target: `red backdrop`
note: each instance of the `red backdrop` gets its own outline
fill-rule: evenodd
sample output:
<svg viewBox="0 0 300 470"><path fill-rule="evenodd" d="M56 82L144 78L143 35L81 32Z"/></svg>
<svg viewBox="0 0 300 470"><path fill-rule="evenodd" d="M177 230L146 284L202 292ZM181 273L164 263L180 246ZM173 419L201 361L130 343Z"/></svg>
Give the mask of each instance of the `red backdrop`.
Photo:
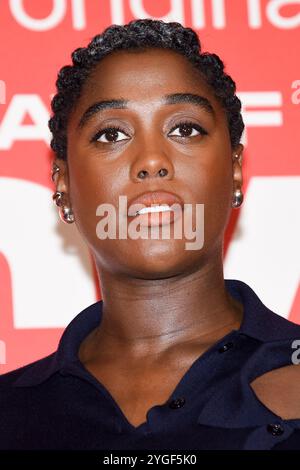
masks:
<svg viewBox="0 0 300 470"><path fill-rule="evenodd" d="M54 188L50 176L52 154L49 149L50 135L47 125L57 72L64 65L71 63L70 54L77 47L87 45L90 39L112 23L123 24L134 18L150 17L179 22L198 31L203 49L219 54L237 85L237 90L243 104L243 115L246 126L242 141L244 145L244 203L241 209L232 213L225 240L224 274L226 278L238 278L250 284L268 307L300 324L299 254L300 224L299 220L300 82L300 1L282 0L114 0L3 0L0 4L0 211L0 372L4 373L54 351L64 328L83 308L101 298L101 292L97 287L93 262L90 253L73 226L67 226L60 221L51 198Z"/></svg>

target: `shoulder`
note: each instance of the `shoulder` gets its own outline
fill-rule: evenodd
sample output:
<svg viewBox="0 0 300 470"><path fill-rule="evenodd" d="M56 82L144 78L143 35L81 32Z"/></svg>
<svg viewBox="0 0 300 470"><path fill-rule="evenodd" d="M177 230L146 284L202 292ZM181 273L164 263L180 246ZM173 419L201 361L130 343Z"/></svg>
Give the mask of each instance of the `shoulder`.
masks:
<svg viewBox="0 0 300 470"><path fill-rule="evenodd" d="M21 379L25 379L31 377L38 379L38 378L42 372L46 372L48 371L55 353L49 355L39 359L20 367L0 375L0 397L6 390L10 390L16 385L18 385Z"/></svg>
<svg viewBox="0 0 300 470"><path fill-rule="evenodd" d="M300 325L293 322L286 318L282 312L276 312L267 306L254 288L245 282L237 279L225 279L225 285L230 294L244 306L244 316L241 327L241 332L253 337L263 342L268 342L284 340L300 339Z"/></svg>
<svg viewBox="0 0 300 470"><path fill-rule="evenodd" d="M51 355L0 375L0 450L6 446L13 449L16 441L16 434L21 440L25 429L28 430L30 422L36 423L41 414L49 408L49 404L53 395L53 390L49 381L42 382L49 373L49 366L51 363Z"/></svg>

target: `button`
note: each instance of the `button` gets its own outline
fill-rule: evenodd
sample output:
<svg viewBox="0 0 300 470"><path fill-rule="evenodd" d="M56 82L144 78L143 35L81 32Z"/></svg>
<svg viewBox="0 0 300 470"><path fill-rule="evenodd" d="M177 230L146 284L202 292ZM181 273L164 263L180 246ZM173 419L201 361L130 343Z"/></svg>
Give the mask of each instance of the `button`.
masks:
<svg viewBox="0 0 300 470"><path fill-rule="evenodd" d="M284 429L282 425L280 424L269 424L267 427L267 431L273 435L275 436L279 436L283 434L284 433Z"/></svg>
<svg viewBox="0 0 300 470"><path fill-rule="evenodd" d="M170 408L175 409L183 407L185 403L185 399L182 397L180 398L174 399L170 401L169 406Z"/></svg>
<svg viewBox="0 0 300 470"><path fill-rule="evenodd" d="M232 348L234 344L232 343L234 342L229 342L223 345L223 346L219 348L219 353L222 353L227 351Z"/></svg>

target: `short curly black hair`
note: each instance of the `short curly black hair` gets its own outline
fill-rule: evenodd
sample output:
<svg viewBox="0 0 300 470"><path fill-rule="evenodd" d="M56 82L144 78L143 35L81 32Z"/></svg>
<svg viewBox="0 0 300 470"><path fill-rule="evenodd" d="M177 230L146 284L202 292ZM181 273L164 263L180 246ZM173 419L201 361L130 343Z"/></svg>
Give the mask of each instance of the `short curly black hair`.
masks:
<svg viewBox="0 0 300 470"><path fill-rule="evenodd" d="M123 49L128 50L142 50L146 48L161 48L170 49L184 55L200 72L206 82L212 89L216 97L226 112L232 149L239 144L244 128L244 124L241 113L241 101L236 95L236 85L232 78L224 72L224 64L217 54L206 52L202 53L199 39L195 31L188 27L183 27L179 22L165 22L161 20L145 19L136 19L123 26L114 24L108 27L100 34L93 37L87 47L80 47L74 50L71 55L73 64L64 66L59 70L56 82L57 94L55 94L51 102L51 107L53 114L47 123L52 134L51 147L59 159L67 160L67 127L68 119L76 101L80 96L83 86L93 69L102 58L115 51Z"/></svg>

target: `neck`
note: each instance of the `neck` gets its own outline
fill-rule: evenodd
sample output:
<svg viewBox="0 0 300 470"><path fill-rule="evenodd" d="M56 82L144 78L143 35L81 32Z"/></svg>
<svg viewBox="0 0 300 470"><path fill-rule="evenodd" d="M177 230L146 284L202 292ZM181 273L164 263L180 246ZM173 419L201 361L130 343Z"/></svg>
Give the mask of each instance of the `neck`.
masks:
<svg viewBox="0 0 300 470"><path fill-rule="evenodd" d="M229 294L225 287L223 272L222 256L220 256L204 266L184 274L162 279L141 279L118 276L105 270L97 265L98 276L101 281L101 289L103 304L103 312L101 324L93 333L92 344L93 355L99 353L119 352L133 358L139 358L152 354L162 354L172 347L184 342L196 340L204 343L213 342L222 337L233 329L239 327L242 320L242 305Z"/></svg>

